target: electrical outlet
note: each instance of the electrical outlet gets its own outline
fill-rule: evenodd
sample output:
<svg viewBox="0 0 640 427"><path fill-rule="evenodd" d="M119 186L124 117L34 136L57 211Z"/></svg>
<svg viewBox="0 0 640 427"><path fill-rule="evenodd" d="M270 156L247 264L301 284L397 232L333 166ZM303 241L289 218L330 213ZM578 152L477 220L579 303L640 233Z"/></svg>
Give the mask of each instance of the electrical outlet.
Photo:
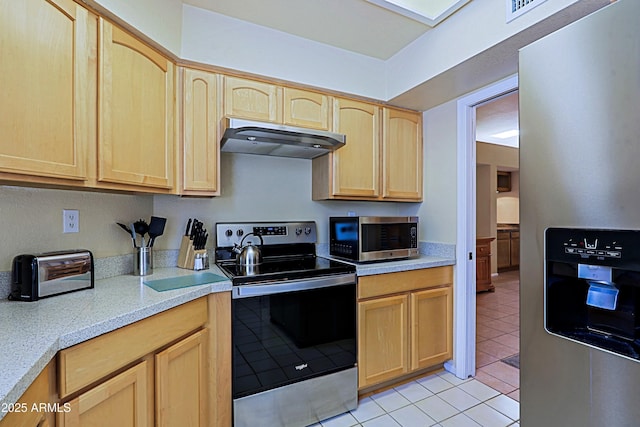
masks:
<svg viewBox="0 0 640 427"><path fill-rule="evenodd" d="M79 210L68 210L64 209L63 212L63 233L79 233Z"/></svg>

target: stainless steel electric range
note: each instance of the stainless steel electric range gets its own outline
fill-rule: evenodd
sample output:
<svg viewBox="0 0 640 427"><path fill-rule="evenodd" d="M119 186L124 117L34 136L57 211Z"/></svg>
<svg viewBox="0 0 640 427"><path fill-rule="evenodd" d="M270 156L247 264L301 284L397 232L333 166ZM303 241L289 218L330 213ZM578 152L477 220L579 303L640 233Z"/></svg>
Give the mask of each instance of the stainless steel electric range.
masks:
<svg viewBox="0 0 640 427"><path fill-rule="evenodd" d="M258 222L254 223L216 223L216 265L232 280L233 406L235 426L277 425L305 426L353 409L357 406L356 291L355 266L316 256L317 231L315 222Z"/></svg>

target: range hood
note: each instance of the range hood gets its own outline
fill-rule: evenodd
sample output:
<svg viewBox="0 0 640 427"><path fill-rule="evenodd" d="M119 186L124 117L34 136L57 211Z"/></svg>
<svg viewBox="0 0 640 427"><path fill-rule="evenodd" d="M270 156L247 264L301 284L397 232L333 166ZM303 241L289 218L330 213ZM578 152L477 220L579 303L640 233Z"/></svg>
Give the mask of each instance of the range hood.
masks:
<svg viewBox="0 0 640 427"><path fill-rule="evenodd" d="M251 121L242 119L224 118L222 124L225 131L221 140L221 151L262 155L311 159L328 153L345 145L345 135L324 131L289 126L271 123Z"/></svg>

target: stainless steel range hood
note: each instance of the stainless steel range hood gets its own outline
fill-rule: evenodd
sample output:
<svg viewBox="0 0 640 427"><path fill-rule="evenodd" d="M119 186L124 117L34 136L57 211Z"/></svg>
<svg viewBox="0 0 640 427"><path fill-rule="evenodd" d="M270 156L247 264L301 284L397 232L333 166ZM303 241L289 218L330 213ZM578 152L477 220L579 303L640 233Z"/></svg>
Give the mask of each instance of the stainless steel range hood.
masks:
<svg viewBox="0 0 640 427"><path fill-rule="evenodd" d="M229 152L312 159L328 153L345 145L345 135L324 131L289 126L271 123L251 121L242 119L226 118L222 122L225 130L221 142L221 152Z"/></svg>

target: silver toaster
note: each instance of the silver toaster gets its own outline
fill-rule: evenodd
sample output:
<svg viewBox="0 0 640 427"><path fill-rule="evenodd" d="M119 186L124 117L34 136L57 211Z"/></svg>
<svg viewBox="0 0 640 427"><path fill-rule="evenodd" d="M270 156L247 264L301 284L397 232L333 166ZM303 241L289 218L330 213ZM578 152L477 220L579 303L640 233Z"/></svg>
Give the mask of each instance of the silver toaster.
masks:
<svg viewBox="0 0 640 427"><path fill-rule="evenodd" d="M35 254L25 254L16 256L13 260L12 269L12 276L10 300L29 301L35 301L41 298L94 287L94 265L92 252L86 250L73 250Z"/></svg>

